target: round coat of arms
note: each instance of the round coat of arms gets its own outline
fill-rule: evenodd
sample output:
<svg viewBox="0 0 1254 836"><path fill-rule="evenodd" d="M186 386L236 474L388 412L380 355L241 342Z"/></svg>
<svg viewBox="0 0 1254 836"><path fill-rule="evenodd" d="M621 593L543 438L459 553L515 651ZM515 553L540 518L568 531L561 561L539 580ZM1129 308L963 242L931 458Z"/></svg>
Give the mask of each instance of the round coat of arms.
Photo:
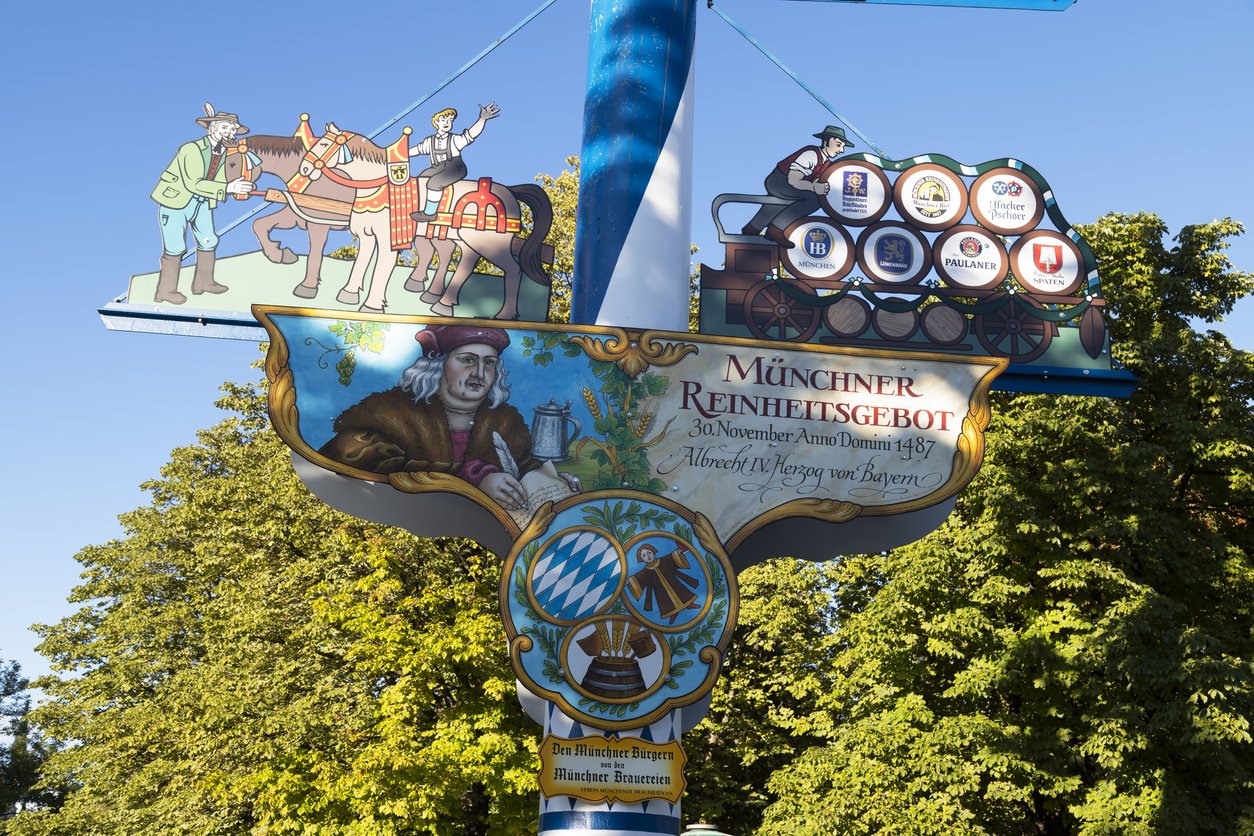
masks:
<svg viewBox="0 0 1254 836"><path fill-rule="evenodd" d="M738 606L734 573L709 521L659 496L616 493L573 497L536 516L504 562L500 604L515 673L529 690L557 704L569 716L589 726L609 730L639 727L653 722L671 710L700 700L713 686L734 627Z"/></svg>

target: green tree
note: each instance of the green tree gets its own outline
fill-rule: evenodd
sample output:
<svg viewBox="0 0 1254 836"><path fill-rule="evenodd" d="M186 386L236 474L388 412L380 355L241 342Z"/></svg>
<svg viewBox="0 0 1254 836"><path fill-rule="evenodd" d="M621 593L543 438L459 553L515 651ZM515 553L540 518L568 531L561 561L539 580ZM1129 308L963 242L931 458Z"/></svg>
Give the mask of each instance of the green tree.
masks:
<svg viewBox="0 0 1254 836"><path fill-rule="evenodd" d="M552 285L548 318L550 322L569 322L571 283L574 272L574 248L580 169L580 158L572 155L565 158L567 168L555 176L545 173L537 175L536 180L549 196L554 214L552 226L546 241L554 247L554 262L550 270ZM524 220L528 225L531 217L527 215Z"/></svg>
<svg viewBox="0 0 1254 836"><path fill-rule="evenodd" d="M14 834L285 834L517 834L535 826L536 732L517 704L495 600L500 562L469 541L428 541L340 515L313 498L294 477L286 448L268 426L261 390L230 386L220 404L234 414L173 455L159 479L146 484L152 503L123 516L124 538L80 552L84 581L71 596L82 608L57 624L41 627L42 649L60 675L39 680L50 700L32 713L51 735L76 744L50 756L47 780L74 785L61 810L19 814L8 826Z"/></svg>
<svg viewBox="0 0 1254 836"><path fill-rule="evenodd" d="M14 662L0 663L0 822L11 817L21 810L55 808L60 802L62 792L58 789L39 786L39 769L54 748L30 722L31 699L28 692L29 682L21 674L20 664Z"/></svg>
<svg viewBox="0 0 1254 836"><path fill-rule="evenodd" d="M771 775L793 761L798 754L824 741L810 729L810 721L826 682L822 674L831 664L835 612L832 601L836 564L816 564L793 559L779 559L747 568L738 575L741 609L735 636L714 691L708 716L682 740L689 762L686 772L688 785L682 802L685 819L716 824L727 833L748 834L759 828L765 808L777 798L767 787Z"/></svg>
<svg viewBox="0 0 1254 836"><path fill-rule="evenodd" d="M890 554L847 557L838 572L839 649L811 728L829 740L774 775L770 786L778 796L760 832L773 834L902 833L1254 833L1254 753L1249 725L1254 708L1254 536L1248 518L1254 503L1254 359L1214 331L1198 332L1191 323L1219 321L1254 285L1251 275L1234 270L1223 250L1241 228L1230 220L1183 228L1169 249L1164 225L1155 215L1108 215L1082 231L1100 259L1116 359L1136 374L1141 385L1129 399L1021 395L996 397L985 463L944 527L928 538Z"/></svg>

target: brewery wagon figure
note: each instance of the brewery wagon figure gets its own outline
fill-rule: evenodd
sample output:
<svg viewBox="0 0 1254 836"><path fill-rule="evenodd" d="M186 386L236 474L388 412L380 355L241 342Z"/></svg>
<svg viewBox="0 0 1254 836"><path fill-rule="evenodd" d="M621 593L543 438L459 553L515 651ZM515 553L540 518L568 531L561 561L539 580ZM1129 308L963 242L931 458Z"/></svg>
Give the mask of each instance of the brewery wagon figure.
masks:
<svg viewBox="0 0 1254 836"><path fill-rule="evenodd" d="M758 219L779 218L792 203L782 196L728 193L717 196L711 210L726 257L723 268L701 267L702 331L767 340L987 354L1026 364L1044 358L1065 326L1092 359L1105 351L1106 330L1099 311L1103 305L1093 254L1058 212L1047 184L1027 166L1007 158L969 167L936 154L893 163L867 153L825 161L814 189L820 212L793 219L773 236L758 235ZM737 233L728 231L720 214L730 205L757 207L752 219ZM1047 212L1057 229L1040 226Z"/></svg>

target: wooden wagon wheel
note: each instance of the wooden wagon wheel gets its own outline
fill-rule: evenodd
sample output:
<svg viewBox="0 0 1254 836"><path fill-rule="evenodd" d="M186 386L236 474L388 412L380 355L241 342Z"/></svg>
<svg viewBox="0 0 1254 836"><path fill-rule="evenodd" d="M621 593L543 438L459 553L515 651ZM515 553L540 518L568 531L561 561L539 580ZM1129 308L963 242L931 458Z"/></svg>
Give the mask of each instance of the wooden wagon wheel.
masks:
<svg viewBox="0 0 1254 836"><path fill-rule="evenodd" d="M816 333L820 323L820 313L816 308L786 294L776 280L763 280L747 291L743 304L745 320L752 334L759 339L806 342Z"/></svg>
<svg viewBox="0 0 1254 836"><path fill-rule="evenodd" d="M1041 356L1048 348L1056 328L1054 324L1038 319L1014 300L1009 300L1006 304L994 312L976 316L974 324L979 341L991 354L1009 357L1014 362L1028 362ZM1043 306L1027 297L1022 297L1029 307L1043 311Z"/></svg>

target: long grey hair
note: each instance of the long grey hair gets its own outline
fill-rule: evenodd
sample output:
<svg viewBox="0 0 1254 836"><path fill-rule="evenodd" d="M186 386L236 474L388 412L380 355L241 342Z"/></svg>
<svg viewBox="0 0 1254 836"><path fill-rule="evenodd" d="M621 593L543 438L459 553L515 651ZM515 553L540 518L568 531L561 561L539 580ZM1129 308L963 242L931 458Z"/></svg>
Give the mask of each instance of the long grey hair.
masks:
<svg viewBox="0 0 1254 836"><path fill-rule="evenodd" d="M446 354L439 354L429 357L420 357L402 373L397 385L403 390L412 393L415 402L422 401L429 402L438 391L443 377ZM508 401L510 388L506 380L507 376L503 361L497 365L495 380L489 390L487 399L489 407L494 408Z"/></svg>

